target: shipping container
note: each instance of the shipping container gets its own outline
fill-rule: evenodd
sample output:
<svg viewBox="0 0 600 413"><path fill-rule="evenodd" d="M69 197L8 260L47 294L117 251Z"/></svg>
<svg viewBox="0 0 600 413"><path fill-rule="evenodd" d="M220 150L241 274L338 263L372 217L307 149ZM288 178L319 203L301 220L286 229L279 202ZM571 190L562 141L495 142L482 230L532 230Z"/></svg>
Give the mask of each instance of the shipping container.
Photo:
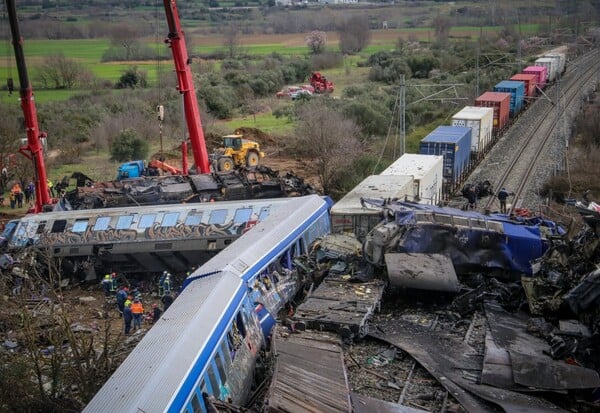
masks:
<svg viewBox="0 0 600 413"><path fill-rule="evenodd" d="M390 175L371 175L358 184L331 208L331 215L332 233L353 232L360 241L364 241L367 233L383 219L381 208L370 207L362 201L364 198L414 200L414 188L412 176Z"/></svg>
<svg viewBox="0 0 600 413"><path fill-rule="evenodd" d="M528 100L533 97L534 97L536 93L536 89L537 75L533 74L529 74L519 73L521 74L516 74L510 78L510 80L517 81L521 81L525 83L525 99Z"/></svg>
<svg viewBox="0 0 600 413"><path fill-rule="evenodd" d="M470 164L471 128L455 126L440 126L421 140L419 153L427 155L442 155L444 164L443 174L444 180L444 192L448 192L461 182Z"/></svg>
<svg viewBox="0 0 600 413"><path fill-rule="evenodd" d="M412 176L414 188L413 192L416 196L415 201L426 204L436 205L440 203L442 199L443 167L443 156L415 154L405 153L379 175L389 175Z"/></svg>
<svg viewBox="0 0 600 413"><path fill-rule="evenodd" d="M475 106L480 107L490 107L494 109L493 122L494 133L501 131L507 126L509 120L510 108L510 100L511 96L509 93L497 92L485 92L475 100Z"/></svg>
<svg viewBox="0 0 600 413"><path fill-rule="evenodd" d="M525 90L525 86L524 82L520 81L512 81L507 80L499 82L494 88L494 91L499 92L511 93L510 106L510 115L514 117L519 114L523 107L524 103Z"/></svg>
<svg viewBox="0 0 600 413"><path fill-rule="evenodd" d="M490 145L492 141L493 124L494 112L493 108L472 106L466 106L452 117L452 126L462 126L472 128L471 139L471 156L478 158L482 156Z"/></svg>
<svg viewBox="0 0 600 413"><path fill-rule="evenodd" d="M552 58L557 60L558 61L557 66L557 75L560 74L562 75L565 71L566 67L566 55L563 53L553 52L551 53L547 53L542 56L544 58Z"/></svg>
<svg viewBox="0 0 600 413"><path fill-rule="evenodd" d="M535 60L535 66L541 66L546 67L547 71L547 82L550 83L554 81L556 77L558 67L558 63L557 59L552 58L548 58L542 57L544 58L539 58Z"/></svg>
<svg viewBox="0 0 600 413"><path fill-rule="evenodd" d="M536 84L538 88L542 89L546 86L547 80L547 76L548 72L546 67L542 66L529 66L522 71L522 73L527 74L535 74L537 78L536 79Z"/></svg>

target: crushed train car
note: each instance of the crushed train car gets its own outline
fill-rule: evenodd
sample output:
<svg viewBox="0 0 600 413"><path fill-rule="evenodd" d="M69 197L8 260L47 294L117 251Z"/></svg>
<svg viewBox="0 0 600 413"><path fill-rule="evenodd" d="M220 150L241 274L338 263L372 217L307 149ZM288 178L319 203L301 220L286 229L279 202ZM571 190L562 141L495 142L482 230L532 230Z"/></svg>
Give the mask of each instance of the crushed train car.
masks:
<svg viewBox="0 0 600 413"><path fill-rule="evenodd" d="M105 208L139 205L151 205L214 201L227 201L247 199L259 199L316 194L315 190L301 178L291 173L280 176L279 172L264 166L239 169L224 173L219 173L188 175L146 176L118 181L94 182L88 179L85 184L79 180L75 188L65 193L55 210L71 210Z"/></svg>
<svg viewBox="0 0 600 413"><path fill-rule="evenodd" d="M528 219L514 218L501 214L492 214L488 215L469 211L398 201L387 203L377 200L366 201L381 205L386 219L371 231L367 237L364 249L366 258L375 265L384 266L384 254L393 252L408 253L442 254L450 257L458 274L484 270L502 270L509 274L532 274L531 262L544 254L551 244L551 238L561 236L566 232L554 222L537 217Z"/></svg>

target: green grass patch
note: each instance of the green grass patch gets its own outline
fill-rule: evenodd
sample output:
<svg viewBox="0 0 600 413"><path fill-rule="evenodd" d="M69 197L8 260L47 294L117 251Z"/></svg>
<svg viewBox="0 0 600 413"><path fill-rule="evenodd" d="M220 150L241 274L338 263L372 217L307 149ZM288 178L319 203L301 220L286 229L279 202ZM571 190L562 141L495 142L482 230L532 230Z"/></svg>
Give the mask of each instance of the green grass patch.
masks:
<svg viewBox="0 0 600 413"><path fill-rule="evenodd" d="M219 125L227 129L231 129L231 132L240 127L250 127L259 129L266 133L273 134L275 133L280 134L290 133L294 127L294 123L290 121L287 117L277 118L270 113L262 113L255 116L247 115L242 118L238 118L226 121L219 122Z"/></svg>

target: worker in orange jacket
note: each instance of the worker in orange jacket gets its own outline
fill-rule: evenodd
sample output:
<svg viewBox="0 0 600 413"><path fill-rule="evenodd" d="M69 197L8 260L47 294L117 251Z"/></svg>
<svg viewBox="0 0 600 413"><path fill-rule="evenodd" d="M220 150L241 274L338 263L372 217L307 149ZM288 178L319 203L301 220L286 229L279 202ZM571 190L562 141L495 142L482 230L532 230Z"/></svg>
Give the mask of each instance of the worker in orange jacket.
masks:
<svg viewBox="0 0 600 413"><path fill-rule="evenodd" d="M144 309L142 304L139 298L135 298L134 301L131 306L131 311L133 315L133 324L135 329L137 329L141 328L141 325L144 313Z"/></svg>

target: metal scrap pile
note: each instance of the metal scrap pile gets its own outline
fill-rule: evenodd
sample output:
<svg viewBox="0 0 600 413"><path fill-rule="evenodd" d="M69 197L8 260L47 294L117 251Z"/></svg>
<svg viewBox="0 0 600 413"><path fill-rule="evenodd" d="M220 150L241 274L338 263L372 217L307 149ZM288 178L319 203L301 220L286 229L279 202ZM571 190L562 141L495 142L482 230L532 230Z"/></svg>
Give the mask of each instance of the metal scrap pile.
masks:
<svg viewBox="0 0 600 413"><path fill-rule="evenodd" d="M84 184L78 184L76 188L67 192L59 205L60 209L85 209L143 205L169 204L185 202L200 202L265 198L306 195L317 192L301 178L291 173L280 176L279 172L264 166L254 168L234 170L226 173L198 174L199 175L146 176L118 181L96 182L89 180Z"/></svg>

